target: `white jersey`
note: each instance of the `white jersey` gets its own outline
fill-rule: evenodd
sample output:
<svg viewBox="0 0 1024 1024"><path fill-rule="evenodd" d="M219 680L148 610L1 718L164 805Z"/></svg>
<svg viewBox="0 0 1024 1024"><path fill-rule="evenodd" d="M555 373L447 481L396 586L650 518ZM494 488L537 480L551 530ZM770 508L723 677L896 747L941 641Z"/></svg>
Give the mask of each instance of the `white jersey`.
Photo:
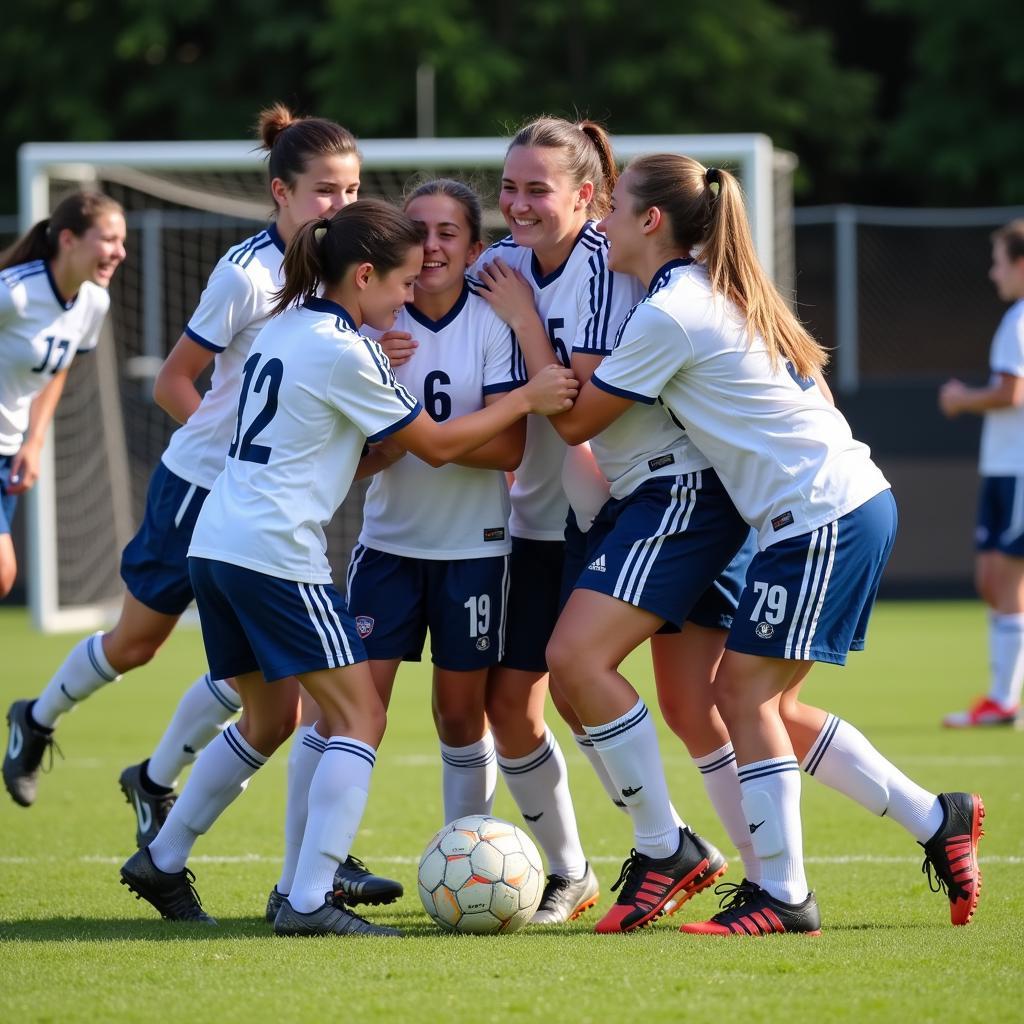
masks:
<svg viewBox="0 0 1024 1024"><path fill-rule="evenodd" d="M20 449L29 424L32 401L57 373L69 367L76 353L92 351L98 342L101 325L111 302L107 290L88 281L83 283L74 299L66 300L59 294L47 262L41 259L11 266L0 272L0 455L13 455Z"/></svg>
<svg viewBox="0 0 1024 1024"><path fill-rule="evenodd" d="M378 441L412 421L422 407L395 379L386 356L376 342L360 335L344 308L324 299L313 299L274 318L259 335L244 366L234 437L230 439L224 468L203 505L193 533L189 555L227 562L282 579L311 583L331 583L324 528L350 489L366 440Z"/></svg>
<svg viewBox="0 0 1024 1024"><path fill-rule="evenodd" d="M987 476L1018 476L1024 474L1024 405L991 410L985 413L983 420L980 462L980 474ZM998 373L1024 378L1024 299L1016 302L1005 314L993 339L990 356L990 367L995 384Z"/></svg>
<svg viewBox="0 0 1024 1024"><path fill-rule="evenodd" d="M732 304L712 292L704 265L680 259L662 269L649 296L638 305L623 328L618 346L603 362L592 379L594 385L651 405L660 400L686 429L692 441L708 457L742 517L757 529L761 549L789 537L805 534L853 510L890 486L870 458L868 447L853 439L847 422L812 380L800 378L785 364L773 370L762 338L748 339L745 322Z"/></svg>
<svg viewBox="0 0 1024 1024"><path fill-rule="evenodd" d="M520 247L509 237L489 247L474 266L474 270L497 257L521 272L532 286L537 311L550 339L556 359L569 367L573 351L600 356L611 350L618 325L644 292L635 278L611 272L607 265L607 239L597 232L592 221L583 227L566 262L549 274L543 275L531 248ZM538 540L563 540L568 503L560 477L567 447L546 417L528 416L526 451L521 466L516 470L511 495L512 511L509 530L514 537Z"/></svg>
<svg viewBox="0 0 1024 1024"><path fill-rule="evenodd" d="M255 338L268 321L273 303L272 295L284 285L281 268L285 247L275 226L271 226L231 248L215 266L194 313L185 329L185 334L199 345L215 353L211 385L188 421L174 432L162 457L163 464L177 476L204 489L210 489L223 467L226 453L234 430L243 365Z"/></svg>
<svg viewBox="0 0 1024 1024"><path fill-rule="evenodd" d="M510 505L504 472L449 464L435 469L410 453L385 470L375 475L366 497L359 543L369 548L401 556L429 559L461 559L504 555L511 551L508 524ZM410 305L400 312L393 329L409 332L420 343L409 362L393 370L399 383L417 399L438 423L482 409L485 396L510 390L523 383L518 352L509 328L484 301L465 287L453 309L439 321L433 321Z"/></svg>

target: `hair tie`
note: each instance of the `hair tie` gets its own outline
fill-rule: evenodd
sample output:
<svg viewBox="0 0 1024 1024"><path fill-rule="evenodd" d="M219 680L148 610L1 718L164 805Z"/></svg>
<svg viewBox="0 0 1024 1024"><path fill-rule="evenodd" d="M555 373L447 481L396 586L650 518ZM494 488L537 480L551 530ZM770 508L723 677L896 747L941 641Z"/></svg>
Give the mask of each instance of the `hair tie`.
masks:
<svg viewBox="0 0 1024 1024"><path fill-rule="evenodd" d="M329 229L331 221L326 218L322 218L313 232L315 241L318 245L322 243Z"/></svg>
<svg viewBox="0 0 1024 1024"><path fill-rule="evenodd" d="M704 175L706 184L712 195L713 199L717 199L721 186L721 171L716 167L708 167Z"/></svg>

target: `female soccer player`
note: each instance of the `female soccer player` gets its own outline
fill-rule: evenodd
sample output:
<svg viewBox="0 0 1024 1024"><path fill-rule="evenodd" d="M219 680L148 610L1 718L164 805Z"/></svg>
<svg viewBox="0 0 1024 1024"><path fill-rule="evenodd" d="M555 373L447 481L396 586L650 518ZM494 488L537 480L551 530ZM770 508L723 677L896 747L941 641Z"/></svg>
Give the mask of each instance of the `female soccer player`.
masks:
<svg viewBox="0 0 1024 1024"><path fill-rule="evenodd" d="M230 249L215 267L194 314L164 364L155 382L155 399L182 426L175 432L150 481L144 522L123 553L121 571L127 590L117 626L78 642L37 699L14 703L8 717L23 739L17 756L5 759L4 773L15 799L26 806L34 800L39 764L60 716L123 673L147 663L165 641L193 597L185 555L202 502L222 468L233 428L244 363L253 340L269 317L273 293L282 285L281 266L285 244L306 221L335 211L358 197L360 162L355 139L345 128L325 119L295 117L280 103L260 113L258 133L268 157L268 178L276 219L265 229ZM187 690L168 728L149 760L125 769L120 778L121 788L137 814L137 841L141 846L154 838L174 798L173 786L180 771L240 708L230 681L205 673ZM201 397L194 383L213 361L212 387Z"/></svg>
<svg viewBox="0 0 1024 1024"><path fill-rule="evenodd" d="M280 934L394 934L394 930L371 925L336 904L332 894L335 869L346 858L361 817L385 717L356 627L331 583L323 530L353 481L364 443L392 436L405 449L433 464L460 458L531 412L551 414L567 409L577 390L570 371L555 367L486 408L438 425L395 379L380 346L357 333L363 323L386 330L407 300L423 261L422 230L389 204L367 199L301 228L288 247L275 319L262 331L246 360L235 430L225 466L198 516L188 557L212 673L234 679L243 704L243 718L205 748L157 838L123 865L122 880L170 919L209 920L201 909L185 864L192 846L295 727L299 680L322 709L317 731L324 744L308 793L308 822L291 891L278 912L274 928Z"/></svg>
<svg viewBox="0 0 1024 1024"><path fill-rule="evenodd" d="M820 931L819 909L803 875L799 767L874 811L899 821L925 848L925 865L948 892L954 924L967 924L976 906L980 882L976 851L985 809L977 794L929 794L888 763L852 725L799 701L800 686L815 660L843 664L850 649L863 649L867 620L896 529L895 506L887 483L833 405L820 377L825 355L794 318L757 263L737 182L730 174L679 156L659 155L634 160L616 185L613 211L602 221L613 267L651 281L651 291L623 326L617 346L584 388L571 416L577 440L604 429L636 403L664 405L711 463L743 518L758 531L758 546L715 682L716 701L735 747L743 803L761 880L723 887L725 908L709 922L683 925L686 932L729 935ZM643 709L634 691L609 663L599 674L577 672L579 631L555 632L548 657L588 731L628 733ZM627 739L618 753L633 788L663 786L661 767ZM578 589L570 601L597 603L594 595ZM661 828L669 828L667 801L662 799Z"/></svg>
<svg viewBox="0 0 1024 1024"><path fill-rule="evenodd" d="M45 437L66 381L68 369L76 353L93 351L97 344L101 325L109 306L108 285L125 256L126 225L122 207L112 199L97 192L77 192L62 200L49 218L38 222L0 258L0 403L0 598L10 593L17 568L10 527L18 497L35 484ZM3 766L4 784L17 804L28 807L35 800L38 766L52 739L47 731L37 728L25 701L17 701L8 710L9 739Z"/></svg>
<svg viewBox="0 0 1024 1024"><path fill-rule="evenodd" d="M947 715L942 724L955 728L1013 724L1018 714L1024 682L1024 220L1016 220L992 235L992 265L989 273L1001 300L1013 303L1002 320L992 342L990 356L991 381L986 387L972 388L955 379L945 383L939 393L940 409L950 418L967 413L984 416L979 469L982 479L976 535L977 550L975 576L978 593L989 607L989 646L991 673L988 694L976 700L968 710Z"/></svg>
<svg viewBox="0 0 1024 1024"><path fill-rule="evenodd" d="M125 257L125 219L119 203L97 192L75 192L60 202L50 217L39 222L0 256L0 599L13 588L18 567L9 529L19 495L31 488L38 478L41 450L75 354L94 351L109 304L108 288L115 271ZM33 800L29 786L10 790L16 802L26 805Z"/></svg>

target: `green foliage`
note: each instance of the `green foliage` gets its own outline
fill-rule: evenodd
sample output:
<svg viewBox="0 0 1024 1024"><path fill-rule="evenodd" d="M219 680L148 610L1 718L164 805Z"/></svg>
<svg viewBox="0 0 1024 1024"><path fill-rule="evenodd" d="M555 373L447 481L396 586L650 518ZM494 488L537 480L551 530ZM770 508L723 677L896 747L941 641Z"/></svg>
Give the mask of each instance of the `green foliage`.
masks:
<svg viewBox="0 0 1024 1024"><path fill-rule="evenodd" d="M911 72L899 114L884 132L881 160L892 174L917 181L919 201L955 205L1024 203L1024 135L1019 128L1024 92L1024 6L1014 0L974 0L970 3L936 4L927 0L871 0L878 11L912 18L916 24Z"/></svg>

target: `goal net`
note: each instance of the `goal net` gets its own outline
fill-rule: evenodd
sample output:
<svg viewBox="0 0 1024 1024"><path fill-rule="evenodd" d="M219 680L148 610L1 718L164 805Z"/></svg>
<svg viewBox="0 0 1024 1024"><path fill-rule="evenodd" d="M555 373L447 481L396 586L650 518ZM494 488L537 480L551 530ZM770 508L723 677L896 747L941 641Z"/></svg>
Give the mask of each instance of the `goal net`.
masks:
<svg viewBox="0 0 1024 1024"><path fill-rule="evenodd" d="M123 588L119 575L120 553L142 518L148 479L176 426L151 399L153 377L192 313L212 267L228 247L265 224L271 212L263 154L250 142L194 142L25 144L19 151L19 208L23 228L44 217L67 191L93 186L115 197L126 209L128 258L111 285L112 306L96 356L75 360L45 449L41 477L25 503L29 551L22 559L34 624L43 631L85 630L109 623L118 610ZM796 162L793 155L775 150L767 136L704 135L614 136L615 155L623 162L643 152L679 152L735 171L743 183L753 235L762 261L787 296L793 293L792 175ZM507 138L360 140L363 163L361 195L400 199L409 183L420 174L453 176L473 182L484 199L492 239L504 231L495 201ZM340 581L360 525L363 488L355 487L328 532L330 560Z"/></svg>

